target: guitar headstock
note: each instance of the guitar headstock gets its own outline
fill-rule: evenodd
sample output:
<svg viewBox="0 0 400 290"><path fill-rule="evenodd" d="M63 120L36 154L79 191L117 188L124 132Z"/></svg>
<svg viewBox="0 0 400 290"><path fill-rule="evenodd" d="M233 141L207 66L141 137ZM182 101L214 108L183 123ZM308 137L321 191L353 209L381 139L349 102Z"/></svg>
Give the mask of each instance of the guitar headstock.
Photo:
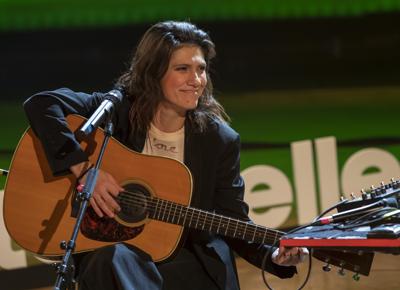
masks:
<svg viewBox="0 0 400 290"><path fill-rule="evenodd" d="M351 193L351 199L338 205L337 208L338 212L344 211L363 206L368 205L377 201L381 200L385 198L393 198L399 200L400 198L400 179L396 179L392 178L389 183L386 184L382 181L378 187L373 185L368 189L361 189L359 198L353 193Z"/></svg>
<svg viewBox="0 0 400 290"><path fill-rule="evenodd" d="M327 210L325 214L336 207L338 214L318 219L313 223L306 227L304 226L295 231L293 231L281 238L281 245L288 246L303 246L313 248L312 256L327 264L321 268L325 271L330 271L330 264L339 267L339 274L344 275L344 269L357 273L352 277L358 281L359 274L368 276L370 271L375 251L395 253L398 248L398 243L391 237L380 237L382 240L380 245L374 246L368 242L371 238L368 234L372 231L367 227L363 227L352 224L350 227L339 227L352 219L359 218L360 214L370 213L368 210L380 207L399 208L400 200L400 180L396 180L392 178L388 185L382 182L378 187L373 186L368 190L361 189L361 196L357 197L352 193L352 200L342 199L342 202Z"/></svg>
<svg viewBox="0 0 400 290"><path fill-rule="evenodd" d="M324 250L314 249L312 255L317 259L327 264L321 268L326 272L330 271L330 265L333 265L339 267L339 271L337 272L341 275L344 275L344 271L345 269L355 273L354 278L358 277L358 273L367 276L369 275L372 263L374 257L374 253L360 251L356 253L354 252L348 252L344 250Z"/></svg>

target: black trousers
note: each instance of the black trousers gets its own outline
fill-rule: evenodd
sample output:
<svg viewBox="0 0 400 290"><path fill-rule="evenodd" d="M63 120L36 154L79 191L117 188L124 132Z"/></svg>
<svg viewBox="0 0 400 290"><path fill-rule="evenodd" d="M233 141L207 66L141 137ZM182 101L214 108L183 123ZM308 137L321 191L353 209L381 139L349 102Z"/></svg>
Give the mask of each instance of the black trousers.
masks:
<svg viewBox="0 0 400 290"><path fill-rule="evenodd" d="M215 290L219 289L200 263L194 254L188 248L181 248L173 260L160 264L155 264L149 255L137 248L126 244L120 243L99 249L86 255L79 264L79 273L78 277L79 289L86 290L90 289L103 290L112 290L116 289L121 290L184 290L188 289L195 290Z"/></svg>

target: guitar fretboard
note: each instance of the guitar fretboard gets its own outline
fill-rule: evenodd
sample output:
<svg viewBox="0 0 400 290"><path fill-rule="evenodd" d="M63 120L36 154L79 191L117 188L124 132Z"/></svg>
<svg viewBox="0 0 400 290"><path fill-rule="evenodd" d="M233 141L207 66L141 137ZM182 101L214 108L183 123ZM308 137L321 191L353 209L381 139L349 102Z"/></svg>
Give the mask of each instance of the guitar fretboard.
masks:
<svg viewBox="0 0 400 290"><path fill-rule="evenodd" d="M248 222L237 219L198 209L181 205L170 201L152 197L147 199L147 202L153 205L152 207L147 207L150 218L168 223L180 225L187 227L234 238L255 242L272 244L282 236L284 232L274 230Z"/></svg>

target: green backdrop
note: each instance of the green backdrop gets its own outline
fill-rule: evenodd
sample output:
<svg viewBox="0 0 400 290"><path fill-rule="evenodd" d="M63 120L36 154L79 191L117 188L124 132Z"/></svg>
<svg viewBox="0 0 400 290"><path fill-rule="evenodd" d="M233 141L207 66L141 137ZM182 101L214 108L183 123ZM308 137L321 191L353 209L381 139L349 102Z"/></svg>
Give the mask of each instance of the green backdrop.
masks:
<svg viewBox="0 0 400 290"><path fill-rule="evenodd" d="M287 0L283 1L269 0L254 0L250 1L228 0L213 0L193 1L177 0L173 1L159 0L115 0L111 1L101 0L60 0L56 1L50 0L0 0L0 30L12 30L46 28L125 25L130 23L151 22L166 19L189 19L194 21L231 20L273 19L292 18L351 16L374 13L400 11L400 0L354 0L350 1L320 0Z"/></svg>

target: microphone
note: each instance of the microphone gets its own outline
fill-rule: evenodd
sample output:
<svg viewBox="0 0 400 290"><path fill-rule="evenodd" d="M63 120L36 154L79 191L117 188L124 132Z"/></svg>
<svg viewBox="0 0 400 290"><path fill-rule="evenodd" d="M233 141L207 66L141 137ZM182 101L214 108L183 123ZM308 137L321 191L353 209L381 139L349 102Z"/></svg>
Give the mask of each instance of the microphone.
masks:
<svg viewBox="0 0 400 290"><path fill-rule="evenodd" d="M78 138L82 139L92 133L101 123L105 119L112 116L112 114L115 110L122 100L123 96L123 87L117 87L104 95L104 99L100 105L92 115L85 123L76 133Z"/></svg>
<svg viewBox="0 0 400 290"><path fill-rule="evenodd" d="M370 204L349 210L337 213L330 216L323 217L317 220L312 224L315 225L324 225L352 218L361 214L367 213L372 209L379 207L387 206L396 207L398 208L398 204L396 198L385 198L383 199L378 201Z"/></svg>

